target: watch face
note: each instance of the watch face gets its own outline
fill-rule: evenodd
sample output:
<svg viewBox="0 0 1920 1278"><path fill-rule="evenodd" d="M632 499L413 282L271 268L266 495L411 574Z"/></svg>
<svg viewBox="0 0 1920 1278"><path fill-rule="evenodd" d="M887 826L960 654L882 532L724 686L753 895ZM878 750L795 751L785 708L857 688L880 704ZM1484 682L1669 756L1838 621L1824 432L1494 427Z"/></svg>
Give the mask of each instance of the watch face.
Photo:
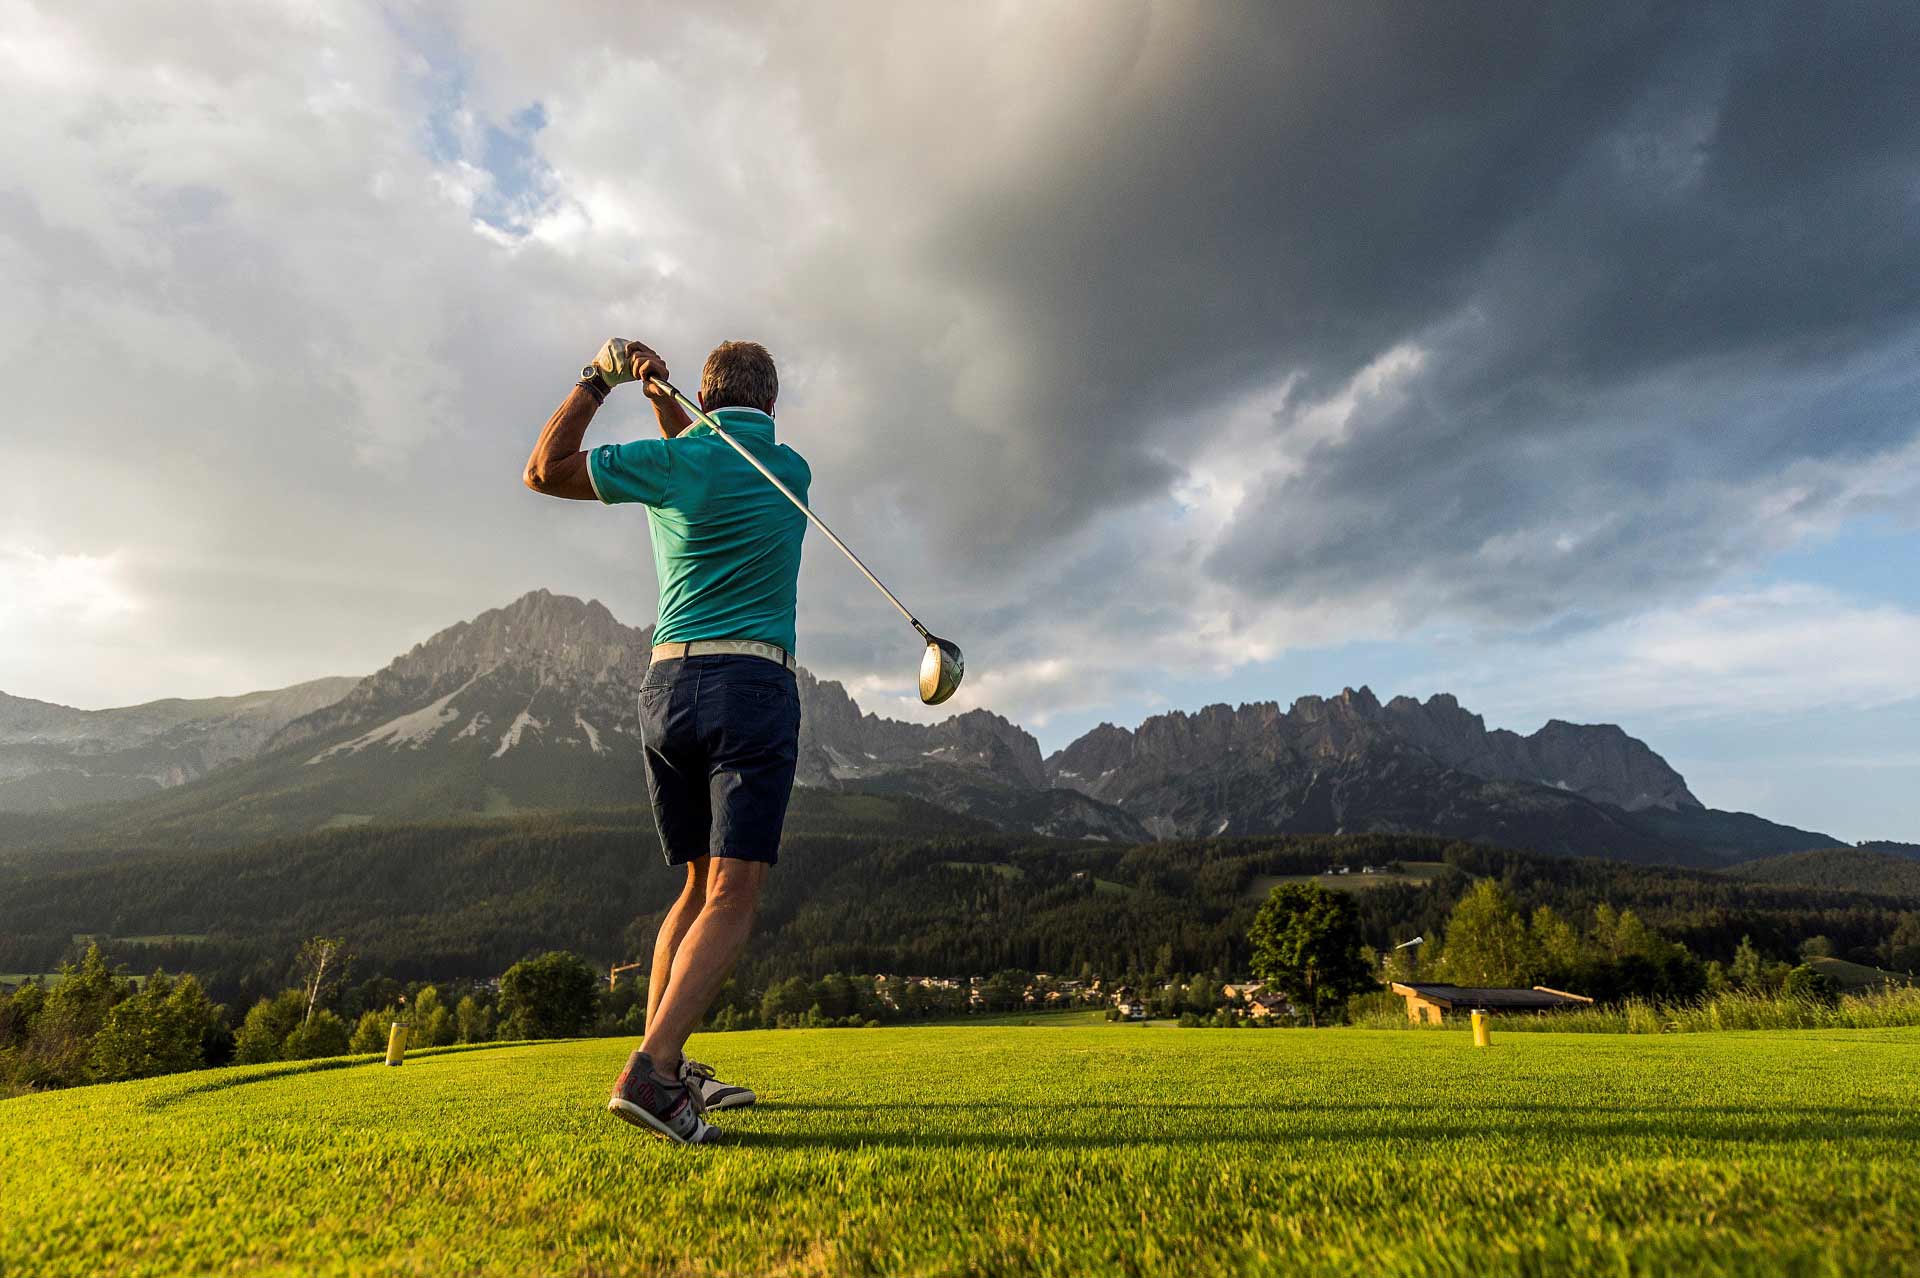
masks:
<svg viewBox="0 0 1920 1278"><path fill-rule="evenodd" d="M598 371L596 366L591 364L582 367L581 374L581 379L584 380L596 378Z"/></svg>

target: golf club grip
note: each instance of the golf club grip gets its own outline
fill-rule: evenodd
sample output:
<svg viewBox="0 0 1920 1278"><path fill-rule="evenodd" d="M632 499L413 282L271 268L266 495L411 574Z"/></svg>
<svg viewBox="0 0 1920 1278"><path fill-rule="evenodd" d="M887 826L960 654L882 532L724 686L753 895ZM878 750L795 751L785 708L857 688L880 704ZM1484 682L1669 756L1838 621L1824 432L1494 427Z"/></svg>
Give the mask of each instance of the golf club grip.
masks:
<svg viewBox="0 0 1920 1278"><path fill-rule="evenodd" d="M663 388L687 411L712 430L751 465L814 524L867 578L900 612L923 638L928 638L928 632L901 602L819 516L756 457L736 440L707 412L670 382L658 377L647 380Z"/></svg>

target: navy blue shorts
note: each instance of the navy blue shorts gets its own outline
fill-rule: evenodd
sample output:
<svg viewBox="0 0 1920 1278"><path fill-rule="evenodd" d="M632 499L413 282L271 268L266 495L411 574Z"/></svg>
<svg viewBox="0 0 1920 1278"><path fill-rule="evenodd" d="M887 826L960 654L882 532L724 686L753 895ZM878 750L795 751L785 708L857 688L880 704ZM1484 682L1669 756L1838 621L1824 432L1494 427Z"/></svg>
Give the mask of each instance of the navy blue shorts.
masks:
<svg viewBox="0 0 1920 1278"><path fill-rule="evenodd" d="M639 692L639 716L650 797L667 863L678 866L709 854L774 864L796 769L800 710L793 672L756 656L710 654L657 662L650 667Z"/></svg>

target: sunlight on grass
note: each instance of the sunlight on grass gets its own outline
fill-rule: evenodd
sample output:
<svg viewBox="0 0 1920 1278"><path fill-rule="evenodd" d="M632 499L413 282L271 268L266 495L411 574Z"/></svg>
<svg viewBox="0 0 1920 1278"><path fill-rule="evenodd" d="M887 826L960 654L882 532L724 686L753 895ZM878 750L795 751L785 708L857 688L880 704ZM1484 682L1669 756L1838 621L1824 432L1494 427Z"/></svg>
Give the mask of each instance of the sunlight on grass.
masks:
<svg viewBox="0 0 1920 1278"><path fill-rule="evenodd" d="M1416 1274L1912 1272L1920 1237L1914 1030L1672 1036L1513 1035L1480 1052L1455 1033L1162 1031L1060 1027L753 1032L696 1038L694 1051L762 1092L758 1108L719 1116L729 1143L697 1151L666 1146L612 1119L600 1106L630 1044L599 1039L452 1052L410 1059L405 1066L247 1067L0 1102L8 1190L0 1200L0 1272L29 1274L1140 1274Z"/></svg>

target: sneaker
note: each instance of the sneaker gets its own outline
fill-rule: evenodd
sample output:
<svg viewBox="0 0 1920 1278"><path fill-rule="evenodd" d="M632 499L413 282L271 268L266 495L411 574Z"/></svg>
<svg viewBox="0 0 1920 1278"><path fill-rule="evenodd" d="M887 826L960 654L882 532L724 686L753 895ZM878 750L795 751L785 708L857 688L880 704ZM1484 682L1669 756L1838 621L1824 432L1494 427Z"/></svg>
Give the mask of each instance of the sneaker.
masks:
<svg viewBox="0 0 1920 1278"><path fill-rule="evenodd" d="M711 1066L683 1057L679 1078L694 1097L697 1108L702 1112L741 1108L753 1105L757 1098L754 1092L742 1086L726 1084L718 1080Z"/></svg>
<svg viewBox="0 0 1920 1278"><path fill-rule="evenodd" d="M708 1143L718 1138L719 1131L705 1122L689 1087L679 1082L670 1083L656 1078L650 1058L636 1049L614 1086L608 1105L610 1111L631 1124L648 1129L679 1144Z"/></svg>

